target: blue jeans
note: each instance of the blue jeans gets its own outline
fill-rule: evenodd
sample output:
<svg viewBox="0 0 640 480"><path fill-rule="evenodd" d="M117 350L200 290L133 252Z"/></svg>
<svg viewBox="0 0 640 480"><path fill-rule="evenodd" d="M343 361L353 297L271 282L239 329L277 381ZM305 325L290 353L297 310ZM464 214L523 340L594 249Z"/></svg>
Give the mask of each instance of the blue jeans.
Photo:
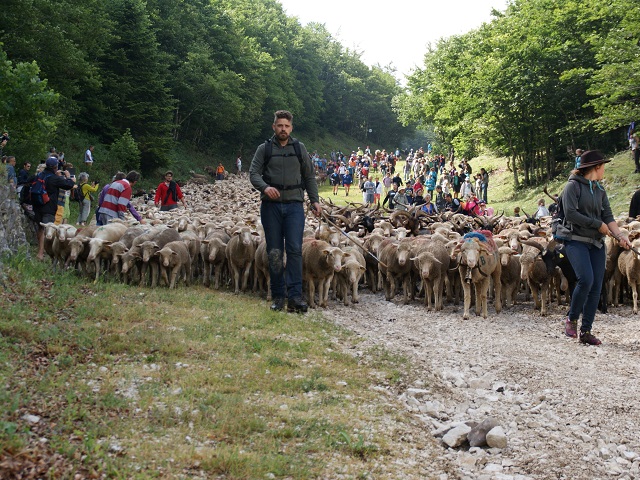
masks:
<svg viewBox="0 0 640 480"><path fill-rule="evenodd" d="M581 331L590 331L593 323L598 304L605 271L606 257L606 247L598 248L591 244L575 241L565 241L566 254L577 276L577 284L572 295L569 316L569 320L578 320L582 312L582 320Z"/></svg>
<svg viewBox="0 0 640 480"><path fill-rule="evenodd" d="M264 228L269 266L272 298L285 298L285 283L287 291L287 298L292 299L302 298L302 241L305 222L304 208L302 202L283 203L277 202L263 201L261 205L261 220ZM286 268L284 264L283 252L286 252Z"/></svg>

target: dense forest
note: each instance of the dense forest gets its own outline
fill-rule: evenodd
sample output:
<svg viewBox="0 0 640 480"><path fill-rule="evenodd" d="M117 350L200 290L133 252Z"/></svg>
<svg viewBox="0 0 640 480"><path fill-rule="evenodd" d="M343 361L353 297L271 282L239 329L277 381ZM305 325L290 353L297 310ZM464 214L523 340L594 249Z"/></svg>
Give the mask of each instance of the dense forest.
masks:
<svg viewBox="0 0 640 480"><path fill-rule="evenodd" d="M425 54L424 65L409 77L407 91L395 99L396 108L405 124L416 122L434 129L440 143L458 156L473 157L484 146L508 158L515 185L531 185L545 181L568 168L576 148L588 149L597 148L609 152L628 147L629 126L640 118L640 3L618 0L512 0L505 12L493 12L494 20L473 31L441 40Z"/></svg>
<svg viewBox="0 0 640 480"><path fill-rule="evenodd" d="M468 33L441 39L427 50L421 67L411 74L404 89L387 67L364 65L359 52L344 48L320 23L303 26L295 17L288 17L276 0L5 0L0 18L0 127L11 132L10 152L31 159L40 158L46 147L79 132L107 148L119 168L140 168L147 173L167 164L169 152L178 145L197 152L225 152L228 158L241 149L248 151L269 135L273 111L283 107L294 112L297 132L309 138L340 133L385 147L409 146L406 139L429 138L436 152L471 158L484 148L507 158L516 186L542 183L568 167L575 148L598 148L608 152L626 148L629 125L640 117L640 3L617 0L511 0L505 12L493 12L493 20ZM415 125L427 132L414 137Z"/></svg>
<svg viewBox="0 0 640 480"><path fill-rule="evenodd" d="M311 136L340 132L375 144L396 145L409 129L401 125L392 107L392 99L402 91L393 73L382 67L364 65L358 52L346 49L320 24L301 25L296 18L286 16L277 0L5 0L0 18L0 127L10 131L9 151L23 158L38 159L56 139L62 143L70 132L81 132L118 154L119 166L149 172L167 164L168 152L179 143L200 152L232 152L251 147L269 136L274 111L285 107L296 116L296 131Z"/></svg>

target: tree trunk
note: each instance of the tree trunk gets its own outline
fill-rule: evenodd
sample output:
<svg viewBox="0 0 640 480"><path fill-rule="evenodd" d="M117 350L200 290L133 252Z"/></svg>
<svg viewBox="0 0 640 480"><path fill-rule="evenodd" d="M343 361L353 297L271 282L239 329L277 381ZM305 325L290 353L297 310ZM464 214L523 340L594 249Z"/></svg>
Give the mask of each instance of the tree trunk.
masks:
<svg viewBox="0 0 640 480"><path fill-rule="evenodd" d="M519 188L519 181L517 167L517 157L514 153L512 156L512 168L514 179L514 185L515 189Z"/></svg>

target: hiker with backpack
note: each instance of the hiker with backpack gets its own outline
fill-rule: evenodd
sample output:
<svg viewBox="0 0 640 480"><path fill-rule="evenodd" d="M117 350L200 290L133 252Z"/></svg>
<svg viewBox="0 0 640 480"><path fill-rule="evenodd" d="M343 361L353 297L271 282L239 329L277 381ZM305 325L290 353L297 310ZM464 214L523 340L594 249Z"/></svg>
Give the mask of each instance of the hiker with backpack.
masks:
<svg viewBox="0 0 640 480"><path fill-rule="evenodd" d="M602 282L605 274L606 252L603 239L607 235L614 237L624 249L629 249L630 245L627 239L622 235L613 216L607 195L600 181L604 178L605 164L611 160L605 159L598 151L587 151L582 154L580 167L572 172L559 200L559 211L552 227L554 238L564 243L565 253L575 271L577 283L572 295L569 313L565 320L565 334L572 338L578 338L581 343L589 345L600 345L601 341L591 333L592 326L600 297ZM578 320L583 315L579 334L578 332Z"/></svg>
<svg viewBox="0 0 640 480"><path fill-rule="evenodd" d="M164 181L160 183L156 189L155 197L154 200L155 206L160 208L160 211L169 211L178 208L178 200L182 203L184 208L186 209L186 201L180 187L173 179L173 171L167 171L164 175Z"/></svg>
<svg viewBox="0 0 640 480"><path fill-rule="evenodd" d="M78 188L73 192L80 196L75 199L79 201L80 210L77 222L77 226L85 226L91 210L91 203L93 199L92 193L98 192L99 185L94 182L90 184L88 183L89 177L89 173L83 172L78 175Z"/></svg>
<svg viewBox="0 0 640 480"><path fill-rule="evenodd" d="M38 225L37 235L38 241L38 247L37 260L44 260L44 229L41 224L54 223L58 204L59 190L70 190L74 187L75 183L68 171L64 171L63 175L57 175L58 165L58 158L51 157L46 160L44 170L40 173L38 173L29 188L28 202L33 206L34 218Z"/></svg>
<svg viewBox="0 0 640 480"><path fill-rule="evenodd" d="M302 241L305 222L304 204L306 191L311 204L311 209L318 218L321 213L318 189L314 169L305 146L291 136L293 115L285 110L275 111L272 127L274 135L258 147L252 160L249 171L251 183L261 194L260 214L265 236L273 302L270 308L275 311L283 311L285 304L285 295L288 299L287 310L291 312L307 312L308 306L302 298ZM286 266L283 258L286 251Z"/></svg>

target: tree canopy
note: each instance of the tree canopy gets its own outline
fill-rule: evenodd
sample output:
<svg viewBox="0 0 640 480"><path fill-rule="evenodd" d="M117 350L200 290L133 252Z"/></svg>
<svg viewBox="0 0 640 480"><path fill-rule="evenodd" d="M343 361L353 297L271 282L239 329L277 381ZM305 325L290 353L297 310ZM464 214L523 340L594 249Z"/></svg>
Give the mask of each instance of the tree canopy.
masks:
<svg viewBox="0 0 640 480"><path fill-rule="evenodd" d="M408 79L408 90L395 99L396 110L404 123L416 122L434 129L441 143L452 153L467 157L474 157L479 147L487 147L509 158L515 184L533 184L550 178L565 167L576 148L614 150L626 145L627 126L640 118L640 30L637 20L640 16L640 3L603 0L513 0L504 13L494 12L493 20L470 32L441 40L426 53L423 66Z"/></svg>
<svg viewBox="0 0 640 480"><path fill-rule="evenodd" d="M274 110L289 109L296 117L296 130L311 136L341 132L379 144L397 145L407 130L399 122L390 101L402 91L392 72L379 66L369 67L362 62L360 54L345 48L320 24L301 25L296 18L287 16L277 0L69 0L6 0L0 20L1 53L15 66L28 65L58 101L55 112L41 109L48 124L66 132L70 127L98 139L104 145L116 145L125 137L139 148L141 169L149 171L167 164L169 150L178 142L207 153L252 148L269 134ZM45 135L23 140L44 152L48 142ZM0 103L0 115L6 129L17 129L5 109L6 103Z"/></svg>

